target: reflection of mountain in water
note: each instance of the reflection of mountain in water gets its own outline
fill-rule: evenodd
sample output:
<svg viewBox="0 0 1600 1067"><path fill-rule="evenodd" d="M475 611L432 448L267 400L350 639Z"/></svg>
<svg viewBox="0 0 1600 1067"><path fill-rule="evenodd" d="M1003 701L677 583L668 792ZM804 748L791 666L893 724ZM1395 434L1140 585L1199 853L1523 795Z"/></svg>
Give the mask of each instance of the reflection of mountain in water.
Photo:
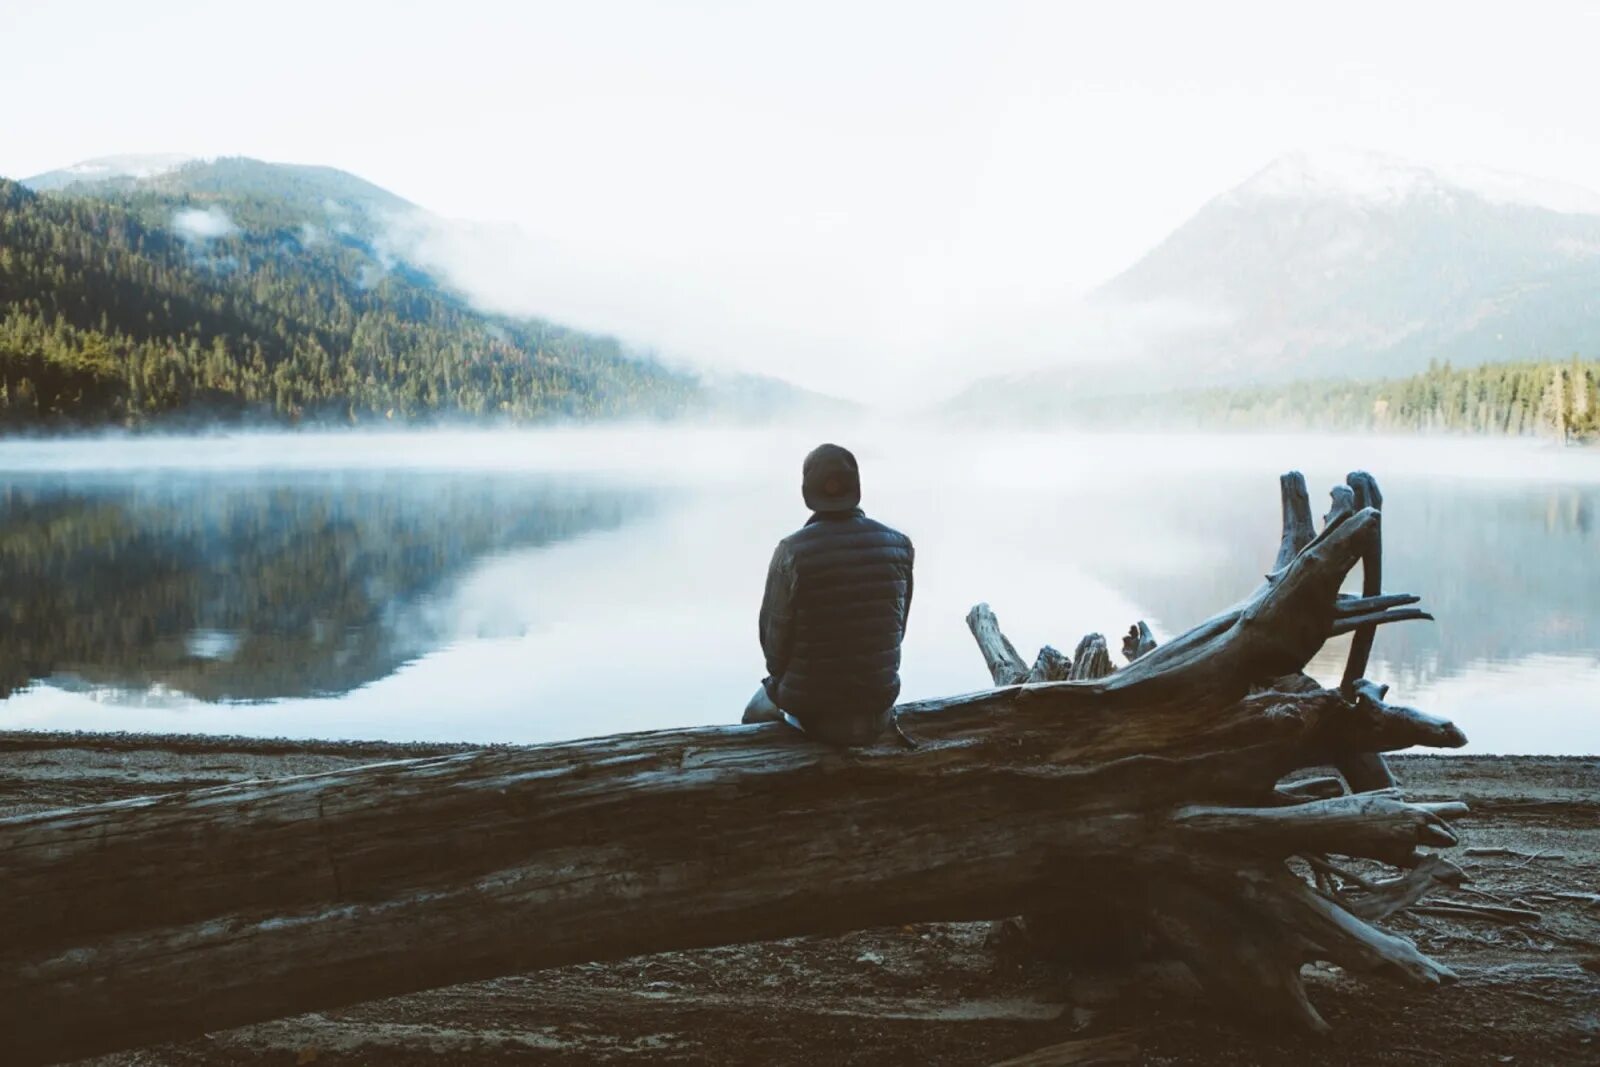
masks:
<svg viewBox="0 0 1600 1067"><path fill-rule="evenodd" d="M487 553L550 544L619 525L651 509L653 498L640 492L578 487L542 478L408 473L294 475L293 483L267 475L136 477L130 481L13 477L0 486L0 696L46 675L75 675L96 686L171 687L205 699L257 699L343 692L385 676L440 640L417 609L434 592Z"/></svg>
<svg viewBox="0 0 1600 1067"><path fill-rule="evenodd" d="M1376 645L1377 657L1408 672L1408 677L1383 679L1415 683L1453 674L1476 662L1510 663L1534 654L1589 654L1600 649L1600 488L1438 480L1385 481L1385 589L1419 593L1438 622L1384 626ZM1180 532L1199 554L1181 568L1162 566L1162 561L1108 557L1102 561L1105 578L1148 609L1168 633L1185 628L1254 590L1271 561L1278 534L1277 503L1256 477L1173 485L1147 495L1139 510L1142 520ZM1337 673L1344 645L1329 648L1315 666ZM1313 483L1313 508L1320 514L1326 507L1326 487ZM1115 509L1115 499L1100 506Z"/></svg>

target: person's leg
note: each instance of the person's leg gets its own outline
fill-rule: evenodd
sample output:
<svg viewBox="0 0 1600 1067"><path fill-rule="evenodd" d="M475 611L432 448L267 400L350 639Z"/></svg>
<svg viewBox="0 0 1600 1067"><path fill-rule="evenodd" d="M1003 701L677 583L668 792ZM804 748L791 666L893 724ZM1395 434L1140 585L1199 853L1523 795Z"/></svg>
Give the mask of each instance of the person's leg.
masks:
<svg viewBox="0 0 1600 1067"><path fill-rule="evenodd" d="M765 682L752 697L744 710L741 722L746 724L755 723L782 721L782 715L779 709L768 694Z"/></svg>
<svg viewBox="0 0 1600 1067"><path fill-rule="evenodd" d="M879 713L868 713L817 718L807 722L802 728L808 736L828 744L843 747L855 747L873 744L888 730L893 720L892 710Z"/></svg>

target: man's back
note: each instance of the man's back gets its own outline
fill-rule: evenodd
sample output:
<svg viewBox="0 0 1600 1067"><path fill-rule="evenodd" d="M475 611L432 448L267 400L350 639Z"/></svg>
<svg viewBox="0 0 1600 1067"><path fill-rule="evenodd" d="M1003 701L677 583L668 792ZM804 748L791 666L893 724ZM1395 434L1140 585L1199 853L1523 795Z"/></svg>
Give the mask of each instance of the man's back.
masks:
<svg viewBox="0 0 1600 1067"><path fill-rule="evenodd" d="M824 444L807 456L802 471L802 496L814 513L806 525L779 542L770 565L758 624L768 675L746 713L746 722L779 717L779 708L811 735L836 744L868 744L883 732L900 689L900 650L912 597L913 547L908 537L861 512L859 470L851 452L836 445Z"/></svg>
<svg viewBox="0 0 1600 1067"><path fill-rule="evenodd" d="M792 645L779 690L778 705L804 722L844 718L871 720L893 706L900 690L900 648L912 594L913 548L908 537L856 511L842 515L820 515L783 541L792 556L794 572L794 616Z"/></svg>

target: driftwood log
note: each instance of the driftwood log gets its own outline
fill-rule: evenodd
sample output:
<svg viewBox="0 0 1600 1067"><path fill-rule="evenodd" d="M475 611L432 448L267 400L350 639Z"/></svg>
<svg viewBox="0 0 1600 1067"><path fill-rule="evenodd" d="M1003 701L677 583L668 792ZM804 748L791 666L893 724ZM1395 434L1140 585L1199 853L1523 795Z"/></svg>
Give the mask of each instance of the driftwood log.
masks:
<svg viewBox="0 0 1600 1067"><path fill-rule="evenodd" d="M1043 959L1096 964L1127 962L1150 949L1151 917L1142 901L1131 905L1119 888L1089 887L1055 901L1048 909L995 922L990 942ZM1340 594L1333 633L1354 632L1340 688L1348 699L1383 700L1387 689L1374 687L1363 679L1379 622L1431 618L1409 606L1419 598L1408 594L1381 596L1381 529L1375 529L1362 552L1363 592L1359 599ZM1379 894L1350 909L1365 918L1380 918L1415 903L1433 884L1458 884L1461 870L1434 857L1412 867L1412 875L1391 881L1382 891L1315 854L1306 855L1317 888L1328 895L1341 883ZM1375 752L1348 752L1333 761L1341 776L1304 778L1280 787L1279 793L1297 800L1322 799L1351 793L1394 792L1397 785L1380 753ZM1304 478L1298 471L1281 476L1282 533L1269 584L1317 537ZM980 603L969 612L967 622L997 686L1008 684L1020 659L988 604ZM1114 671L1102 634L1090 633L1080 640L1071 661L1062 661L1053 646L1041 648L1040 662L1051 661L1058 676L1074 680L1102 678ZM1333 489L1324 529L1330 530L1360 509L1380 510L1383 498L1372 475L1358 470ZM1131 625L1122 642L1124 657L1131 663L1157 647L1152 631L1142 619ZM1256 691L1315 692L1321 686L1300 673L1277 678L1259 686ZM1165 948L1182 948L1182 939L1168 937ZM1026 681L1041 681L1038 664ZM1388 907L1373 903L1394 900Z"/></svg>
<svg viewBox="0 0 1600 1067"><path fill-rule="evenodd" d="M1464 743L1455 726L1388 703L1369 682L1331 691L1294 679L1332 633L1404 617L1413 597L1339 598L1340 583L1377 543L1379 511L1350 509L1289 554L1254 597L1097 680L1026 683L899 708L912 749L892 739L862 750L831 750L780 724L669 730L389 764L0 819L0 1029L10 1064L51 1062L405 992L583 961L915 921L999 918L1113 892L1225 1003L1317 1029L1325 1026L1301 988L1300 965L1315 958L1429 985L1450 973L1369 921L1455 875L1449 863L1418 848L1456 843L1442 817L1460 806L1409 804L1393 791L1335 796L1278 788L1286 775L1363 753ZM1402 869L1388 880L1337 878L1345 859L1372 858ZM1326 865L1321 886L1294 874L1295 855Z"/></svg>

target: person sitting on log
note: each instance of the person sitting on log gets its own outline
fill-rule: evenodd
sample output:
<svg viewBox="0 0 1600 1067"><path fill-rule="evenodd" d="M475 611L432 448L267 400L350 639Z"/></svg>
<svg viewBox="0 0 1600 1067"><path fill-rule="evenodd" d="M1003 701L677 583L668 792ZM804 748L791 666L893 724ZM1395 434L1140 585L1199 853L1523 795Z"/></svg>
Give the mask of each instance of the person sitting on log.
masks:
<svg viewBox="0 0 1600 1067"><path fill-rule="evenodd" d="M768 675L744 711L744 723L782 720L825 743L847 746L871 744L891 726L900 686L900 652L913 592L913 545L907 536L866 516L860 508L859 468L853 454L839 445L823 444L808 454L803 463L802 496L813 514L803 527L780 541L771 560L758 622Z"/></svg>

